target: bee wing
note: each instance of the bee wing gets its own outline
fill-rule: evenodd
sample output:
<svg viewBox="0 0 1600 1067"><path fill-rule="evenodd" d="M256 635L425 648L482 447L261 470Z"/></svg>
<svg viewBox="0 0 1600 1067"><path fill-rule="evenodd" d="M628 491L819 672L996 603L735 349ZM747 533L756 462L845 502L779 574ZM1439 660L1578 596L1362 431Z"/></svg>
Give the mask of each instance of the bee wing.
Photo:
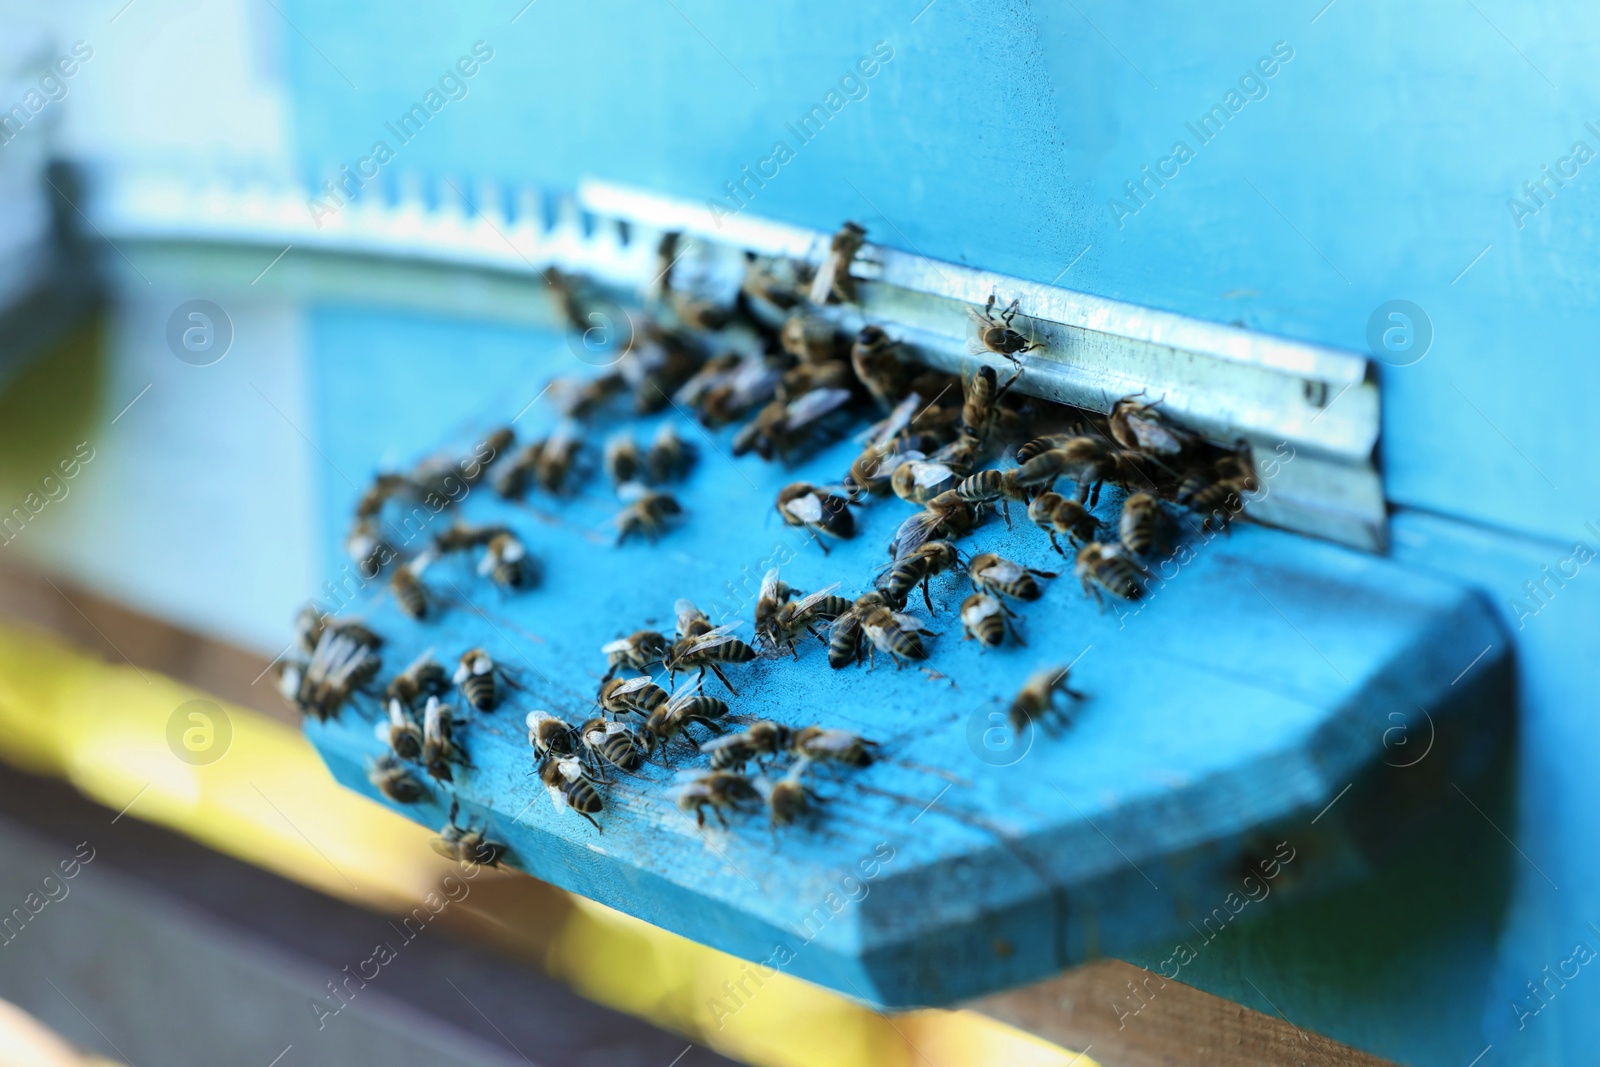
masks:
<svg viewBox="0 0 1600 1067"><path fill-rule="evenodd" d="M927 461L914 461L913 477L918 488L930 488L944 483L954 478L954 471L948 466L942 463Z"/></svg>
<svg viewBox="0 0 1600 1067"><path fill-rule="evenodd" d="M895 612L893 618L900 629L908 631L918 631L928 633L933 632L929 626L920 619L915 616L903 613Z"/></svg>
<svg viewBox="0 0 1600 1067"><path fill-rule="evenodd" d="M790 430L798 429L838 409L851 399L851 394L847 389L833 388L816 388L787 405L783 423Z"/></svg>
<svg viewBox="0 0 1600 1067"><path fill-rule="evenodd" d="M890 548L895 560L904 558L917 550L928 541L933 531L943 519L937 514L925 509L912 515L903 522L891 542Z"/></svg>
<svg viewBox="0 0 1600 1067"><path fill-rule="evenodd" d="M575 757L567 757L556 761L556 767L563 778L569 782L574 782L584 777L584 773L581 762Z"/></svg>
<svg viewBox="0 0 1600 1067"><path fill-rule="evenodd" d="M731 635L742 624L736 621L712 630L698 637L686 647L680 657L700 652L704 650L726 644L737 639Z"/></svg>
<svg viewBox="0 0 1600 1067"><path fill-rule="evenodd" d="M674 611L677 622L677 631L680 636L686 634L693 623L704 620L706 617L694 603L686 598L681 598L675 602Z"/></svg>
<svg viewBox="0 0 1600 1067"><path fill-rule="evenodd" d="M701 752L709 754L724 749L735 748L743 744L746 740L743 732L722 735L702 743L699 747Z"/></svg>
<svg viewBox="0 0 1600 1067"><path fill-rule="evenodd" d="M600 650L602 654L608 655L628 651L632 649L632 641L628 638L619 638L602 646Z"/></svg>
<svg viewBox="0 0 1600 1067"><path fill-rule="evenodd" d="M542 722L557 717L545 710L538 709L528 712L525 718L525 725L531 730L535 728Z"/></svg>
<svg viewBox="0 0 1600 1067"><path fill-rule="evenodd" d="M822 500L817 494L812 492L788 501L784 506L792 516L804 523L820 523L823 517L824 509Z"/></svg>
<svg viewBox="0 0 1600 1067"><path fill-rule="evenodd" d="M1001 611L1001 606L995 598L981 595L970 606L964 607L961 611L962 622L972 625L984 619L997 614Z"/></svg>
<svg viewBox="0 0 1600 1067"><path fill-rule="evenodd" d="M471 673L467 663L459 663L457 668L452 675L452 682L457 685L464 683Z"/></svg>
<svg viewBox="0 0 1600 1067"><path fill-rule="evenodd" d="M567 796L563 789L556 785L546 784L545 788L554 806L559 810L564 810L569 807L569 801Z"/></svg>
<svg viewBox="0 0 1600 1067"><path fill-rule="evenodd" d="M826 729L806 740L806 750L831 754L846 751L858 742L857 736L847 731L836 729Z"/></svg>
<svg viewBox="0 0 1600 1067"><path fill-rule="evenodd" d="M758 600L776 600L779 581L779 568L773 567L764 575L758 595Z"/></svg>
<svg viewBox="0 0 1600 1067"><path fill-rule="evenodd" d="M840 268L840 256L830 252L819 267L810 287L808 298L812 304L822 306L828 302L834 285L834 280Z"/></svg>
<svg viewBox="0 0 1600 1067"><path fill-rule="evenodd" d="M666 708L669 717L699 695L701 687L701 682L699 678L685 685L672 694L667 703Z"/></svg>
<svg viewBox="0 0 1600 1067"><path fill-rule="evenodd" d="M818 604L833 594L839 589L842 583L836 582L811 594L796 603L793 610L796 617L802 616Z"/></svg>
<svg viewBox="0 0 1600 1067"><path fill-rule="evenodd" d="M733 390L732 405L743 410L771 399L782 376L779 372L768 367L764 360L758 358L744 360L735 372L732 379Z"/></svg>
<svg viewBox="0 0 1600 1067"><path fill-rule="evenodd" d="M471 671L473 675L484 675L489 674L495 669L495 665L490 657L486 655L479 655L474 659Z"/></svg>
<svg viewBox="0 0 1600 1067"><path fill-rule="evenodd" d="M922 403L919 393L912 392L905 397L890 413L886 418L872 428L869 443L874 446L881 446L896 437L910 422Z"/></svg>
<svg viewBox="0 0 1600 1067"><path fill-rule="evenodd" d="M692 768L677 771L674 775L674 781L686 784L699 783L714 773L710 768Z"/></svg>
<svg viewBox="0 0 1600 1067"><path fill-rule="evenodd" d="M389 724L381 720L374 723L374 733L378 741L386 745L390 742Z"/></svg>
<svg viewBox="0 0 1600 1067"><path fill-rule="evenodd" d="M612 697L618 697L637 692L650 685L654 684L653 679L648 675L641 675L626 680L611 692Z"/></svg>
<svg viewBox="0 0 1600 1067"><path fill-rule="evenodd" d="M986 578L992 581L1009 583L1019 580L1025 573L1024 568L1010 560L998 559L996 561L983 569L980 573Z"/></svg>
<svg viewBox="0 0 1600 1067"><path fill-rule="evenodd" d="M436 697L430 697L426 706L424 728L425 739L431 742L443 737L442 722L444 715L444 707Z"/></svg>

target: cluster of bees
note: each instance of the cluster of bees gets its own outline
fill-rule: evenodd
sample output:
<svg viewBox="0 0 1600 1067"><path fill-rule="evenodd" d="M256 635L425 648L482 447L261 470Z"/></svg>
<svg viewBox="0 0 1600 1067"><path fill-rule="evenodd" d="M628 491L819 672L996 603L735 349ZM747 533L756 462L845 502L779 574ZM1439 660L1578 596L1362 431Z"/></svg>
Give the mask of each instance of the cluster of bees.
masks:
<svg viewBox="0 0 1600 1067"><path fill-rule="evenodd" d="M744 282L730 305L672 283L678 237L669 234L658 250L663 269L626 347L609 371L588 381L557 379L549 388L562 420L549 436L517 447L511 428L497 430L471 456L431 458L407 474L380 474L358 505L348 548L359 559L398 557L379 531L388 501L457 500L487 475L500 497L519 501L533 488L559 498L571 494L587 464L583 429L628 395L638 415L672 408L712 429L735 424L733 452L793 462L872 417L861 452L837 484L789 483L774 505L784 524L805 530L827 554L830 540L856 536L855 510L894 496L915 507L888 542L889 562L859 596L843 596L838 582L806 595L769 571L755 603L755 646L735 637L740 621L717 626L688 600L677 601L674 636L643 629L602 646L608 667L595 700L597 714L579 723L542 709L525 716L536 770L554 803L598 825L606 786L676 748L707 758L704 766L681 770L668 796L703 827L707 809L726 825L725 812L765 807L774 826L793 824L821 799L807 780L818 766L866 767L878 756L879 744L844 730L737 719L726 701L703 691L708 672L737 698L725 668L763 658L797 657L807 635L823 643L830 668L927 660L933 627L907 608L917 590L931 620L936 613L929 582L941 574L964 572L972 590L957 611L964 638L990 649L1021 638L1015 604L1038 600L1057 572L1029 567L992 552L965 554L958 543L995 515L1012 528L1014 503L1071 565L1085 596L1133 601L1145 596L1151 559L1172 548L1184 512L1204 530L1227 526L1256 482L1246 450L1222 448L1165 418L1156 402L1126 396L1103 415L1024 397L1013 390L1038 343L1017 328L1018 302L971 307L970 353L1010 362L1005 380L988 361L958 376L914 364L885 329L869 323L849 338L818 312L827 304L857 299L850 268L865 236L860 226L845 224L820 267L782 258L749 257ZM453 676L425 653L383 689L386 715L376 728L389 751L371 768L374 785L396 802L416 802L429 793L412 764L436 782L452 782L452 766L469 766L447 696L453 684L477 711L491 711L510 676L478 648L463 655ZM644 449L626 428L605 438L600 462L624 508L615 520L619 543L637 534L654 540L685 513L667 486L688 474L696 453L669 422ZM312 612L299 626L301 652L280 676L285 695L305 713L326 720L377 678L381 640L359 624L321 621ZM421 582L424 569L445 555L480 552L477 571L506 590L536 583L538 566L511 529L455 524L394 570L389 586L405 614L421 620L440 599ZM1017 731L1062 712L1061 698L1077 698L1064 667L1048 667L1027 678L1009 707ZM436 845L447 854L499 855L504 849L457 822L455 807ZM588 327L590 298L581 281L550 272L547 278L570 325ZM1108 524L1094 514L1106 482L1125 492L1117 519ZM679 687L676 676L693 670L698 678Z"/></svg>

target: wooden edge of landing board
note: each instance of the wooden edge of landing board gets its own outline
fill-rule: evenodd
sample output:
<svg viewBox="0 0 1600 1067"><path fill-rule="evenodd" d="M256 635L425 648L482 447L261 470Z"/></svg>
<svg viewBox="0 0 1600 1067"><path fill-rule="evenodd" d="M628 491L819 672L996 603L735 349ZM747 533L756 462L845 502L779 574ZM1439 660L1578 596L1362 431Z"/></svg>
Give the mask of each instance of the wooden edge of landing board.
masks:
<svg viewBox="0 0 1600 1067"><path fill-rule="evenodd" d="M1118 960L1101 959L1029 986L981 998L961 1005L1110 1067L1255 1067L1321 1064L1337 1067L1381 1067L1388 1062L1297 1027L1284 1019L1264 1014ZM0 620L34 625L115 660L122 658L298 727L297 717L285 706L266 672L271 662L260 655L145 614L64 580L50 579L10 562L0 562ZM1128 1003L1131 988L1149 997L1136 1015L1120 1016L1113 1004Z"/></svg>

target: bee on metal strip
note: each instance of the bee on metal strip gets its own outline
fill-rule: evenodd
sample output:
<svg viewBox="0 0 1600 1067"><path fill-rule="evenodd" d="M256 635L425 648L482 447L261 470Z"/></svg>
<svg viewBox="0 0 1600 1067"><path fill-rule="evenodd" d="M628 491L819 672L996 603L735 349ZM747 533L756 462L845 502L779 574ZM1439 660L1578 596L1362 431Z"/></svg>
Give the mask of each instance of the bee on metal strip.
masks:
<svg viewBox="0 0 1600 1067"><path fill-rule="evenodd" d="M843 303L852 303L855 299L854 283L850 275L850 267L863 245L866 230L852 221L846 221L831 239L829 253L813 279L808 298L813 305L822 306L835 299Z"/></svg>
<svg viewBox="0 0 1600 1067"><path fill-rule="evenodd" d="M1176 458L1193 449L1199 440L1196 434L1173 425L1157 411L1157 403L1139 403L1136 397L1127 397L1115 403L1109 418L1109 428L1112 436L1125 449L1139 451L1167 459Z"/></svg>
<svg viewBox="0 0 1600 1067"><path fill-rule="evenodd" d="M898 355L898 344L880 327L868 324L860 330L851 347L851 365L857 378L884 411L889 411L899 402L906 388L907 368Z"/></svg>
<svg viewBox="0 0 1600 1067"><path fill-rule="evenodd" d="M976 326L975 336L969 340L968 349L974 354L991 353L1003 356L1015 364L1020 364L1017 356L1043 346L1033 342L1013 328L1012 324L1018 312L1019 300L1015 300L995 319L996 295L991 293L985 306L981 311L975 308L967 309Z"/></svg>

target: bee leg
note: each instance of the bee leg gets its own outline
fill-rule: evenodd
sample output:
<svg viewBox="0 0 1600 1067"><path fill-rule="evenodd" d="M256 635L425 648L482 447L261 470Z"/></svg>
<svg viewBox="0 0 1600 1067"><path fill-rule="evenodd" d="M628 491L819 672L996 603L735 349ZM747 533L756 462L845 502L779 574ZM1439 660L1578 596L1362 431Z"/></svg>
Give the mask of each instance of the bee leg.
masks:
<svg viewBox="0 0 1600 1067"><path fill-rule="evenodd" d="M831 551L825 542L820 531L816 531L814 536L818 545L822 550L825 556L831 554Z"/></svg>
<svg viewBox="0 0 1600 1067"><path fill-rule="evenodd" d="M713 806L712 811L723 828L727 828L728 824L719 807Z"/></svg>
<svg viewBox="0 0 1600 1067"><path fill-rule="evenodd" d="M930 615L935 614L929 591L929 579L926 577L919 583Z"/></svg>
<svg viewBox="0 0 1600 1067"><path fill-rule="evenodd" d="M1012 300L1013 301L1002 314L1002 321L1007 327L1011 326L1013 320L1018 312L1020 302L1020 298Z"/></svg>
<svg viewBox="0 0 1600 1067"><path fill-rule="evenodd" d="M1065 552L1061 547L1058 541L1054 530L1046 530L1047 534L1053 549L1064 556Z"/></svg>
<svg viewBox="0 0 1600 1067"><path fill-rule="evenodd" d="M723 671L715 662L706 664L710 670L714 672L719 679L732 695L737 696L741 695L731 684ZM703 680L705 669L703 668L701 674Z"/></svg>
<svg viewBox="0 0 1600 1067"><path fill-rule="evenodd" d="M996 301L996 295L991 293L986 303L984 311L985 318L992 322L994 321L993 312Z"/></svg>
<svg viewBox="0 0 1600 1067"><path fill-rule="evenodd" d="M1002 514L1008 530L1012 530L1012 520L1009 511L1009 499L1002 499L1001 504Z"/></svg>
<svg viewBox="0 0 1600 1067"><path fill-rule="evenodd" d="M705 825L704 812L704 805L697 805L696 809L697 825L703 829Z"/></svg>
<svg viewBox="0 0 1600 1067"><path fill-rule="evenodd" d="M599 832L603 833L603 829L595 819L588 812L579 811L578 813L588 821Z"/></svg>

